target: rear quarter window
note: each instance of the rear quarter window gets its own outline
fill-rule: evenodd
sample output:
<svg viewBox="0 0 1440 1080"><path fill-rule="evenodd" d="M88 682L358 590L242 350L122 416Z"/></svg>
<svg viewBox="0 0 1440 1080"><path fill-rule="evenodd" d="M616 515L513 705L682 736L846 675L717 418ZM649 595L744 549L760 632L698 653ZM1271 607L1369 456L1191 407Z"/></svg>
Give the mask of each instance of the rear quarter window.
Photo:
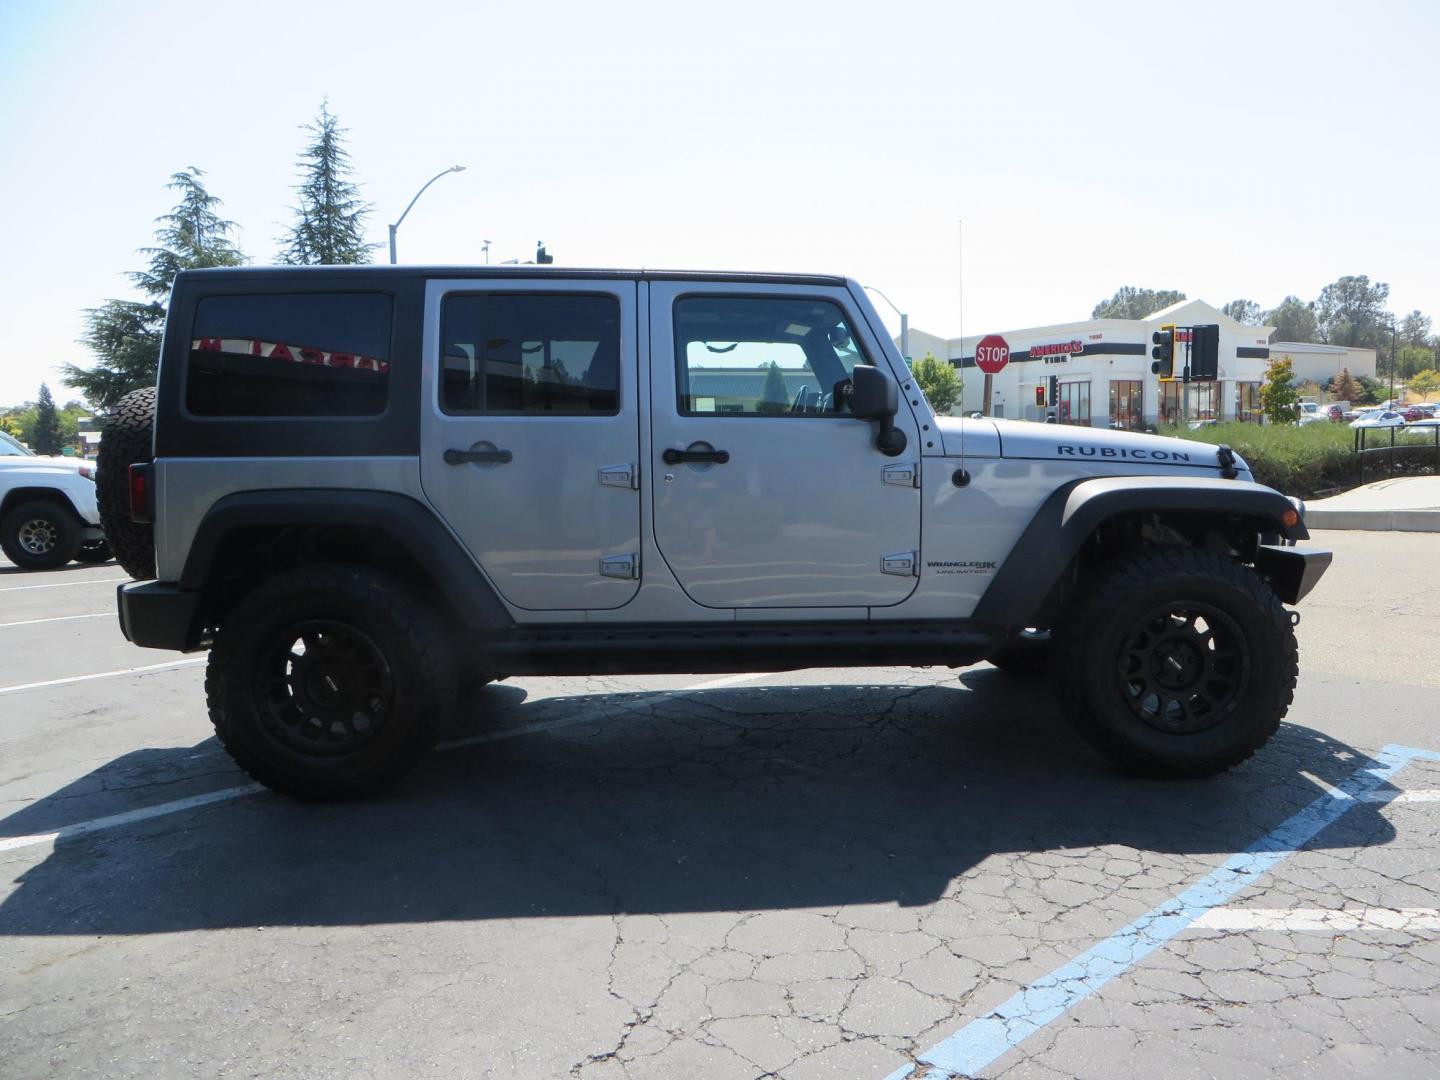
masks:
<svg viewBox="0 0 1440 1080"><path fill-rule="evenodd" d="M393 308L388 294L352 292L348 293L282 293L212 296L199 300L191 328L185 384L185 406L192 415L203 417L348 417L376 415L385 411L389 390Z"/></svg>

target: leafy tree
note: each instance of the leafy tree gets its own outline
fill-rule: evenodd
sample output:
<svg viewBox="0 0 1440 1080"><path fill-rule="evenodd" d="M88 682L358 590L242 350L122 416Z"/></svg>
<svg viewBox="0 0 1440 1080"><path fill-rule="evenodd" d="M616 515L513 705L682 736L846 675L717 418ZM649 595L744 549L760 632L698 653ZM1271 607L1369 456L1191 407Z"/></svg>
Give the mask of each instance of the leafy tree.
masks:
<svg viewBox="0 0 1440 1080"><path fill-rule="evenodd" d="M928 349L923 357L913 363L912 374L936 414L945 415L960 398L963 391L963 381L953 364L939 359Z"/></svg>
<svg viewBox="0 0 1440 1080"><path fill-rule="evenodd" d="M172 175L166 189L181 192L180 200L170 213L157 217L156 246L139 250L150 258L148 268L127 275L148 299L141 301L112 299L86 312L86 328L79 341L95 354L98 362L89 369L66 363L64 383L81 390L95 407L106 410L128 392L154 383L167 302L175 277L181 270L242 264L247 260L230 237L238 226L216 215L222 201L208 192L201 181L204 172L192 166Z"/></svg>
<svg viewBox="0 0 1440 1080"><path fill-rule="evenodd" d="M1283 356L1271 362L1260 390L1262 410L1270 422L1279 424L1293 422L1299 415L1299 396L1291 383L1293 376L1293 366L1290 357Z"/></svg>
<svg viewBox="0 0 1440 1080"><path fill-rule="evenodd" d="M1154 290L1124 285L1110 298L1099 302L1092 311L1091 318L1144 319L1155 312L1187 298L1184 293L1174 290Z"/></svg>
<svg viewBox="0 0 1440 1080"><path fill-rule="evenodd" d="M1260 325L1262 321L1262 310L1259 304L1251 300L1237 299L1224 304L1221 309L1222 313L1245 325Z"/></svg>
<svg viewBox="0 0 1440 1080"><path fill-rule="evenodd" d="M1360 375L1355 378L1360 387L1360 394L1357 398L1351 399L1354 404L1376 405L1389 398L1389 385L1371 376Z"/></svg>
<svg viewBox="0 0 1440 1080"><path fill-rule="evenodd" d="M1377 282L1372 283L1366 275L1342 277L1322 290L1315 304L1315 312L1318 332L1325 343L1349 347L1380 348L1382 341L1388 344L1390 316L1385 307L1389 294L1389 284Z"/></svg>
<svg viewBox="0 0 1440 1080"><path fill-rule="evenodd" d="M1400 346L1396 360L1396 377L1407 379L1421 371L1435 366L1435 353L1427 347L1410 344L1405 344Z"/></svg>
<svg viewBox="0 0 1440 1080"><path fill-rule="evenodd" d="M1420 395L1423 400L1428 400L1430 396L1440 391L1440 373L1432 369L1421 371L1409 382L1409 390Z"/></svg>
<svg viewBox="0 0 1440 1080"><path fill-rule="evenodd" d="M764 412L780 412L785 410L789 402L789 396L781 369L775 361L770 361L766 366L766 375L758 410Z"/></svg>
<svg viewBox="0 0 1440 1080"><path fill-rule="evenodd" d="M364 224L372 205L361 200L358 186L350 179L352 172L350 156L344 145L346 130L339 127L337 118L328 110L328 102L323 102L317 120L302 127L313 139L296 160L302 182L297 186L299 205L294 208L295 222L281 242L280 262L291 265L350 264L368 263L373 246L364 241Z"/></svg>
<svg viewBox="0 0 1440 1080"><path fill-rule="evenodd" d="M1330 393L1335 399L1355 403L1362 391L1347 366L1333 379L1330 385Z"/></svg>
<svg viewBox="0 0 1440 1080"><path fill-rule="evenodd" d="M1431 345L1430 339L1432 324L1430 317L1423 315L1418 309L1412 311L1400 320L1398 330L1398 337L1401 344L1424 347Z"/></svg>
<svg viewBox="0 0 1440 1080"><path fill-rule="evenodd" d="M41 384L36 402L36 413L33 433L29 441L31 446L37 454L49 456L60 454L62 441L59 420L55 403L48 384Z"/></svg>
<svg viewBox="0 0 1440 1080"><path fill-rule="evenodd" d="M1277 307L1262 314L1263 323L1274 326L1274 341L1315 342L1319 340L1314 307L1313 303L1306 302L1293 295L1287 295Z"/></svg>

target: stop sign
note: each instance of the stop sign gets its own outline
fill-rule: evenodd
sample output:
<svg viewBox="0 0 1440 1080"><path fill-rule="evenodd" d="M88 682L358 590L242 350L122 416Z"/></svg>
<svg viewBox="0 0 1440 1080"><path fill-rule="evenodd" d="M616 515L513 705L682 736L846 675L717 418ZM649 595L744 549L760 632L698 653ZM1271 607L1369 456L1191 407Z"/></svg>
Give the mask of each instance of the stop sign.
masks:
<svg viewBox="0 0 1440 1080"><path fill-rule="evenodd" d="M1004 338L994 333L982 338L977 345L975 355L976 365L981 372L990 375L999 373L1008 363L1010 349Z"/></svg>

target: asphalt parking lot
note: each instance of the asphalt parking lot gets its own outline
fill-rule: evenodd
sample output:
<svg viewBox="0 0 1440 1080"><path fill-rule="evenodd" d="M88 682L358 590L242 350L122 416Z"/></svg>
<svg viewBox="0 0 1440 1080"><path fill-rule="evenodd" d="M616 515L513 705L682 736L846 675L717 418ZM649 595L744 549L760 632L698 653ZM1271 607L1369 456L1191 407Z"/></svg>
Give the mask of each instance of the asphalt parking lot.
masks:
<svg viewBox="0 0 1440 1080"><path fill-rule="evenodd" d="M113 619L114 565L24 575L0 562L0 1077L439 1077L724 1078L1437 1076L1440 1067L1440 584L1420 576L1440 555L1440 535L1317 533L1337 554L1333 570L1301 608L1301 684L1286 726L1258 758L1214 781L1155 783L1120 777L1062 728L1045 691L989 668L832 670L776 675L511 680L472 693L445 745L388 797L366 803L312 808L253 789L208 736L200 661L128 646Z"/></svg>

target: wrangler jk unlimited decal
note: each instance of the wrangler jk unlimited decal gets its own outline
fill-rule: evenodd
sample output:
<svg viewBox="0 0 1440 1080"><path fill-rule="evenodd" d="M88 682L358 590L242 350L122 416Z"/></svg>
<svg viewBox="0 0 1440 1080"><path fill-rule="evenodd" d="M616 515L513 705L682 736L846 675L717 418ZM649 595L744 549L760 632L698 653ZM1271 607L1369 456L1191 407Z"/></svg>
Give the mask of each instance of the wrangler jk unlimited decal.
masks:
<svg viewBox="0 0 1440 1080"><path fill-rule="evenodd" d="M1058 445L1056 449L1057 456L1082 456L1136 460L1190 462L1191 455L1185 452L1107 447L1091 447L1067 445Z"/></svg>
<svg viewBox="0 0 1440 1080"><path fill-rule="evenodd" d="M926 561L926 568L941 574L979 574L993 572L999 564L995 561Z"/></svg>

